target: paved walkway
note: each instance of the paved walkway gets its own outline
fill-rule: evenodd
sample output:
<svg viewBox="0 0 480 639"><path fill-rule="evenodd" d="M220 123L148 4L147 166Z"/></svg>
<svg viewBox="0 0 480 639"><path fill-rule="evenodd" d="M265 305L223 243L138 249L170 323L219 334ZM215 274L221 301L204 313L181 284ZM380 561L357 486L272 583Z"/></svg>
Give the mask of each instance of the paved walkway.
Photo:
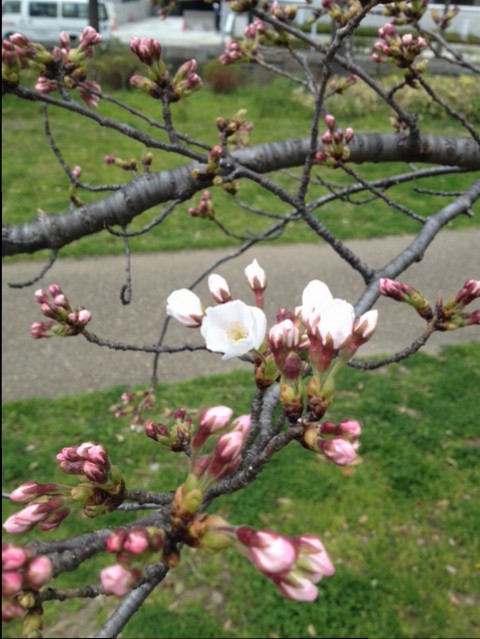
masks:
<svg viewBox="0 0 480 639"><path fill-rule="evenodd" d="M89 329L100 336L132 344L154 344L157 340L164 316L166 299L172 290L189 285L204 269L230 251L225 250L132 255L133 300L129 306L122 306L119 295L124 282L124 260L121 256L78 260L60 260L40 283L30 289L14 290L6 283L26 281L40 271L44 264L29 262L4 264L2 270L2 397L4 401L33 397L54 397L66 393L81 392L116 386L148 384L153 356L140 353L115 352L86 343L81 337L65 339L33 340L28 332L31 323L42 318L32 295L36 288L56 282L64 289L73 305L84 305L94 314ZM278 308L283 306L292 308L299 303L304 286L312 279L322 279L329 285L334 295L355 302L363 289L361 280L325 243L259 247L217 269L231 284L235 296L253 304L252 294L244 280L243 269L256 257L267 272L269 280L266 298L266 311L271 323ZM445 299L454 295L467 278L480 278L480 230L441 232L421 262L410 267L402 279L420 288L432 302L441 291ZM391 353L408 345L423 330L423 322L405 305L381 298L376 305L380 312L379 328L375 336L362 350L363 356ZM222 362L220 355L201 352L161 357L160 372L162 381L176 381L248 366L240 362ZM351 241L347 244L374 267L382 266L411 241L409 235L368 241ZM479 327L470 327L459 331L434 335L427 345L426 352L436 352L444 344L453 344L480 339ZM171 321L165 344L171 345L183 343L202 343L199 333ZM207 285L203 282L196 290L207 305L210 301Z"/></svg>

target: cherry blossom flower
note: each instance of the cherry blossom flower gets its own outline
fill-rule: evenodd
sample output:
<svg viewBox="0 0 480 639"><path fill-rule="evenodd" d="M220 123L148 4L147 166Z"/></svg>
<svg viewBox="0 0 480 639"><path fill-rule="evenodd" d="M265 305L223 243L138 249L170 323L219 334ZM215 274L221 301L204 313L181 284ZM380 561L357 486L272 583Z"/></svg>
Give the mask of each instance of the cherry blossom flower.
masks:
<svg viewBox="0 0 480 639"><path fill-rule="evenodd" d="M216 307L207 307L200 331L209 350L224 353L222 359L226 360L243 355L253 349L259 349L265 337L267 321L265 315L261 309L250 306L239 300L235 300Z"/></svg>

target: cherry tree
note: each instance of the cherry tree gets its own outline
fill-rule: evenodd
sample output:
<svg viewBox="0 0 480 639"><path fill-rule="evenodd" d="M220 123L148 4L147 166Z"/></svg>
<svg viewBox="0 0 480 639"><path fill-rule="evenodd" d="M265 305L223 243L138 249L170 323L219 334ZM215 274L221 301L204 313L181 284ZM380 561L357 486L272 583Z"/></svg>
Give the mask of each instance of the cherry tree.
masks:
<svg viewBox="0 0 480 639"><path fill-rule="evenodd" d="M312 116L305 138L276 140L260 145L249 145L251 124L242 108L229 119L217 117L218 145L211 146L180 131L171 106L203 88L196 61L190 59L172 72L157 40L133 37L130 50L145 66L145 75L132 75L130 85L161 105L162 118L158 122L103 92L99 84L89 79L88 66L102 37L88 26L74 48L65 32L51 51L17 33L3 43L3 94L43 104L46 123L52 110L63 109L127 136L146 149L139 167L110 154L105 161L133 173L129 182L112 185L92 185L83 181L81 168L67 164L47 125L47 138L70 184L70 206L62 215L41 214L24 225L3 225L2 244L4 257L51 249L51 258L41 273L26 284L31 286L43 278L66 245L106 229L124 241L128 255L128 238L153 229L188 202L191 216L207 219L232 235L215 217L215 192L225 191L252 216L263 216L269 223L260 234L237 237L238 247L168 298L158 343L151 345L117 342L91 332L89 325L96 311L70 302L76 291L63 291L55 282L34 292L43 320L32 323L32 338L83 337L89 345L155 355L149 390L125 392L114 410L119 418L126 416L142 428L152 442L189 459L185 481L167 493L148 493L127 485L121 467L111 459L104 443L88 441L62 448L55 457L62 471L77 480L59 484L42 477L12 488L8 499L23 506L3 523L9 535L57 529L66 517L98 518L117 510L133 517L117 529L92 525L92 532L62 541L36 541L24 546L9 541L2 546L2 617L6 621L24 616L24 637L41 637L43 607L48 601L105 594L123 598L97 637L115 637L149 595L178 564L184 546L220 552L228 548L243 554L283 596L300 603L316 599L321 579L334 576L334 567L320 536L307 533L294 538L273 530L255 530L245 522L230 522L215 514L215 499L243 489L257 478L273 456L295 442L338 467L354 463L362 436L361 416L346 416L337 423L326 418L339 384L337 374L345 365L370 370L398 362L416 353L433 334L480 324L480 312L469 307L480 294L480 282L467 273L455 292L431 305L414 284L395 279L423 255L440 231L453 219L468 215L479 196L480 136L473 123L433 87L428 74L428 57L442 57L444 63L476 75L480 71L447 41L444 34L457 10L435 14L436 30L428 31L419 24L429 2L421 0L385 4L385 22L370 54L375 63L394 66L402 75L388 89L355 60L350 40L377 2L322 0L321 7L311 6L312 24L327 14L335 27L328 43L319 40L296 23L296 7L266 1L232 0L231 10L252 16L243 37L229 42L219 60L225 65L252 63L287 79L312 101ZM288 299L272 321L264 311L268 287L279 285L254 257L244 273L252 299L234 299L229 282L217 272L221 264L264 242L277 239L292 222L302 222L333 249L364 281L364 291L354 303L338 298L320 279L307 280L298 299ZM223 360L241 358L252 367L252 398L250 414L235 415L229 406L208 407L196 419L180 406L161 422L151 417L160 355L194 350L216 352ZM373 268L330 231L320 215L332 202L355 201L360 209L373 200L382 200L390 209L416 222L419 228L411 244L379 268ZM357 359L357 351L372 337L380 320L374 306L380 295L410 306L426 325L416 340L390 357L372 362ZM360 82L390 109L393 133L363 133L340 121L328 104ZM425 198L437 198L440 191L421 187L424 179L463 173L472 177L470 185L460 191L440 193L446 203L425 217L388 193L393 186L410 183ZM407 87L422 93L463 129L461 138L433 136L415 112L404 106L402 94ZM50 587L55 576L75 569L97 553L112 553L111 565L72 593ZM285 215L259 210L240 198L241 184L249 182L290 208ZM406 169L392 176L367 180L356 165L404 162ZM185 335L198 334L197 343L165 344L169 321L184 325ZM138 127L104 116L97 107L105 99L140 122ZM157 151L185 160L179 167L154 173L151 160ZM297 70L289 71L266 60L266 50L286 50ZM161 213L139 231L127 230L133 219L161 204ZM201 299L192 289L206 279L212 300ZM77 194L83 190L98 194L92 202L83 205ZM322 63L320 77L309 66L312 53ZM33 89L23 79L33 68L39 74ZM274 178L279 171L289 184Z"/></svg>

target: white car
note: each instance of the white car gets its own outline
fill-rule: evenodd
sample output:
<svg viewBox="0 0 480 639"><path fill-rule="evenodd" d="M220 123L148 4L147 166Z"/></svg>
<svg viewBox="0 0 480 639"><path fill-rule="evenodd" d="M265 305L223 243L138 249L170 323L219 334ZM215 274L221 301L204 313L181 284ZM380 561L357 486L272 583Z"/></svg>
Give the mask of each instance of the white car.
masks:
<svg viewBox="0 0 480 639"><path fill-rule="evenodd" d="M85 27L89 24L88 15L88 0L3 0L2 5L2 40L14 33L21 33L32 41L45 44L58 43L59 34L64 31L69 34L73 45ZM105 42L109 40L115 28L114 11L110 4L99 0L98 5L99 28Z"/></svg>

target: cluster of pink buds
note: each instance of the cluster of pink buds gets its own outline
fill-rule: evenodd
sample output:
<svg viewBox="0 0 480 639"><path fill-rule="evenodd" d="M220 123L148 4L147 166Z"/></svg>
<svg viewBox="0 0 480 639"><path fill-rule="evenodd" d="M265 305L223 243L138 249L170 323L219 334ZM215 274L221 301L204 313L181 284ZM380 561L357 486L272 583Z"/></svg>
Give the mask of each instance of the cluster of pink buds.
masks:
<svg viewBox="0 0 480 639"><path fill-rule="evenodd" d="M24 591L37 591L52 578L52 566L48 557L42 555L36 556L29 550L11 543L2 543L2 622L9 622L24 615L26 610L31 606L32 592L29 597Z"/></svg>
<svg viewBox="0 0 480 639"><path fill-rule="evenodd" d="M147 410L151 410L154 406L155 402L155 395L152 389L129 392L123 392L120 398L121 402L110 407L109 411L113 413L116 418L129 417L131 429L135 431L144 425L145 419L143 412Z"/></svg>
<svg viewBox="0 0 480 639"><path fill-rule="evenodd" d="M297 13L297 7L293 5L280 5L279 0L274 0L270 6L270 12L273 17L280 21L290 23L294 21Z"/></svg>
<svg viewBox="0 0 480 639"><path fill-rule="evenodd" d="M185 409L181 408L173 412L171 416L173 424L166 426L166 425L148 420L145 427L145 434L150 438L168 448L174 452L185 452L189 451L189 446L191 438L192 428L192 420Z"/></svg>
<svg viewBox="0 0 480 639"><path fill-rule="evenodd" d="M201 196L198 205L188 209L188 213L193 217L198 217L204 219L213 219L215 216L214 211L214 207L210 191L206 190Z"/></svg>
<svg viewBox="0 0 480 639"><path fill-rule="evenodd" d="M385 4L384 8L383 15L393 18L392 22L398 25L417 23L423 16L429 4L429 0L412 0L409 2L403 1Z"/></svg>
<svg viewBox="0 0 480 639"><path fill-rule="evenodd" d="M193 59L188 61L181 65L172 79L165 63L162 58L162 50L160 44L152 38L142 37L143 38L133 37L130 44L130 49L148 68L147 76L133 75L130 80L131 86L148 93L151 97L169 102L175 102L200 89L202 85L202 79L196 74L197 62Z"/></svg>
<svg viewBox="0 0 480 639"><path fill-rule="evenodd" d="M136 174L138 167L137 160L133 158L129 160L124 160L112 154L104 157L104 162L108 165L114 165L125 171L130 171Z"/></svg>
<svg viewBox="0 0 480 639"><path fill-rule="evenodd" d="M313 535L304 535L297 538L290 537L268 530L257 531L245 526L236 529L235 536L240 545L239 550L248 556L254 565L259 571L273 582L282 595L294 601L303 602L313 602L317 597L319 592L316 585L322 578L334 575L334 567L320 539Z"/></svg>
<svg viewBox="0 0 480 639"><path fill-rule="evenodd" d="M17 33L12 35L8 41L4 41L3 48L6 53L7 66L5 70L6 80L10 82L13 78L12 73L17 76L17 85L19 80L19 70L28 66L39 69L40 73L35 86L35 90L42 93L48 93L62 89L78 89L81 97L88 106L97 107L101 88L97 83L87 80L87 65L94 53L94 47L101 42L102 36L91 27L87 26L80 35L78 47L72 49L70 45L70 38L67 32L61 32L60 37L60 46L55 46L50 53L41 45L31 42L21 34Z"/></svg>
<svg viewBox="0 0 480 639"><path fill-rule="evenodd" d="M216 482L230 475L238 468L243 450L244 444L250 431L251 422L250 415L242 415L230 423L233 412L228 406L217 406L205 409L200 417L198 428L191 441L191 448L190 473L185 483L178 488L174 497L173 520L179 526L191 520L198 512L201 506L204 494ZM201 455L208 440L209 444L213 435L217 437L211 452Z"/></svg>
<svg viewBox="0 0 480 639"><path fill-rule="evenodd" d="M36 322L31 325L31 336L37 339L54 336L72 336L77 335L83 331L85 327L91 319L91 313L83 307L72 308L63 292L57 284L51 284L45 292L42 288L38 290L33 294L35 299L41 306L41 310L44 316L51 320L47 322Z"/></svg>
<svg viewBox="0 0 480 639"><path fill-rule="evenodd" d="M327 129L324 133L321 138L323 150L316 153L316 161L318 164L325 165L331 168L337 168L350 157L350 152L348 144L354 138L354 130L350 126L343 132L336 129L336 121L334 115L327 114L324 119Z"/></svg>
<svg viewBox="0 0 480 639"><path fill-rule="evenodd" d="M351 464L357 459L357 451L360 446L359 438L362 432L362 427L359 421L352 419L344 419L339 424L329 421L325 421L321 424L315 423L308 424L303 434L302 445L311 450L318 451L328 460L339 466L346 466Z"/></svg>
<svg viewBox="0 0 480 639"><path fill-rule="evenodd" d="M455 296L445 303L439 298L433 309L422 293L408 284L385 278L379 280L380 293L397 301L405 302L414 308L421 317L431 323L433 329L440 331L454 330L468 326L480 324L480 309L464 313L465 307L480 297L480 280L467 280Z"/></svg>
<svg viewBox="0 0 480 639"><path fill-rule="evenodd" d="M425 60L417 64L414 64L415 59L427 45L426 40L421 36L414 38L412 34L408 33L400 36L394 23L388 23L380 28L378 32L381 39L374 43L374 52L372 55L372 60L378 63L382 63L387 59L391 60L396 66L402 69L406 69L405 78L409 83L413 84L415 79L415 75L424 72L429 61Z"/></svg>
<svg viewBox="0 0 480 639"><path fill-rule="evenodd" d="M247 61L249 58L249 56L245 46L241 43L234 40L226 44L224 53L219 56L219 60L223 65L227 65L234 64L241 61Z"/></svg>
<svg viewBox="0 0 480 639"><path fill-rule="evenodd" d="M2 40L2 82L4 83L5 89L18 87L21 71L28 67L37 54L37 47L21 34L16 33L7 40Z"/></svg>
<svg viewBox="0 0 480 639"><path fill-rule="evenodd" d="M83 513L88 517L95 517L112 511L122 503L125 486L125 482L119 467L111 464L107 451L102 445L98 445L93 442L86 442L78 446L65 447L56 457L61 469L65 473L79 476L87 479L89 483L81 483L75 488L71 490L71 494L77 505L83 507Z"/></svg>
<svg viewBox="0 0 480 639"><path fill-rule="evenodd" d="M47 531L57 528L64 519L70 514L72 497L70 488L55 483L39 484L34 481L30 481L16 488L10 495L10 500L19 503L29 503L26 507L8 518L3 525L4 529L10 534L22 534L31 531L37 524L40 530Z"/></svg>
<svg viewBox="0 0 480 639"><path fill-rule="evenodd" d="M433 20L439 31L443 31L449 28L452 21L459 12L460 8L458 6L454 6L447 9L447 11L443 10L439 11L435 9L431 8L431 16Z"/></svg>
<svg viewBox="0 0 480 639"><path fill-rule="evenodd" d="M267 34L268 30L264 22L258 18L255 18L245 29L244 34L245 38L252 40L257 40L261 36Z"/></svg>
<svg viewBox="0 0 480 639"><path fill-rule="evenodd" d="M345 78L341 78L337 80L330 83L329 88L332 94L337 94L341 95L358 81L358 75L353 74Z"/></svg>
<svg viewBox="0 0 480 639"><path fill-rule="evenodd" d="M218 129L222 140L227 140L228 138L230 148L240 148L248 145L249 140L249 136L253 128L252 124L246 120L247 112L245 109L240 109L230 120L220 117L217 118L216 123ZM235 136L235 140L232 141L232 136Z"/></svg>
<svg viewBox="0 0 480 639"><path fill-rule="evenodd" d="M117 529L107 538L106 547L107 552L116 554L117 563L100 571L100 580L106 594L118 596L124 596L137 586L143 575L144 564L150 559L152 554L159 553L164 549L165 537L165 530L153 527L135 528L128 530L123 528Z"/></svg>
<svg viewBox="0 0 480 639"><path fill-rule="evenodd" d="M357 0L349 0L346 2L341 2L339 6L334 0L322 0L321 4L323 9L336 23L340 27L344 26L349 22L351 18L355 17L361 9L361 3Z"/></svg>
<svg viewBox="0 0 480 639"><path fill-rule="evenodd" d="M379 290L381 294L397 301L404 302L411 306L424 319L428 321L433 318L433 311L429 303L425 298L422 292L414 288L409 284L386 278L379 279Z"/></svg>

